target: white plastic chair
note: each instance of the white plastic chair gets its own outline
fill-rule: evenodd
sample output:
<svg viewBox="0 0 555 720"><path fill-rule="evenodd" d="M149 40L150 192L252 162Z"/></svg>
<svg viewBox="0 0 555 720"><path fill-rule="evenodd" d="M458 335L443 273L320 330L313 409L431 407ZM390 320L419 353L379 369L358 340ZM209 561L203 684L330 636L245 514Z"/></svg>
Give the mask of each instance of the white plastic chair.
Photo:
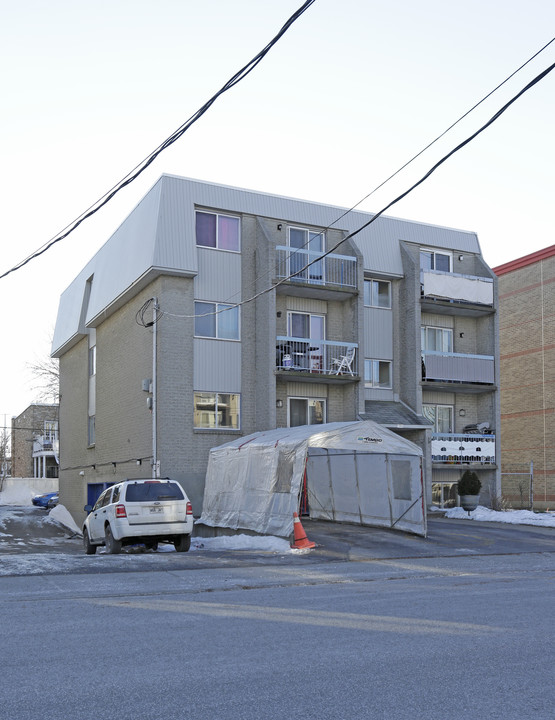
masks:
<svg viewBox="0 0 555 720"><path fill-rule="evenodd" d="M347 350L346 355L342 355L337 358L333 358L332 361L333 365L336 366L335 375L339 374L342 372L347 372L351 375L355 374L352 368L352 365L354 361L356 348L352 347Z"/></svg>

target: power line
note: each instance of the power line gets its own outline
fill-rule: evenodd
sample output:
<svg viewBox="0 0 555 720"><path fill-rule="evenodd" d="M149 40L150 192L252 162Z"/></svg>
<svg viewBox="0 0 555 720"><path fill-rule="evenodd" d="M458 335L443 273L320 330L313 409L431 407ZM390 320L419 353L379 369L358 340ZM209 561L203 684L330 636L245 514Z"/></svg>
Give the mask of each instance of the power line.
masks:
<svg viewBox="0 0 555 720"><path fill-rule="evenodd" d="M554 37L502 81L447 128L412 157L393 173L352 206L344 211L331 223L318 233L321 236L333 227L342 219L353 211L376 192L384 186L424 153L461 122L537 57L553 43L555 42L555 38ZM299 248L291 249L291 257L297 255L309 245L310 238ZM258 276L250 283L251 287L271 273L269 271ZM201 317L218 314L230 308L225 309L193 317ZM304 271L305 266L295 273L284 279L284 281ZM239 291L222 303L231 303L233 298L241 291ZM171 315L175 317L187 318L191 316ZM313 262L317 262L320 258L316 258Z"/></svg>
<svg viewBox="0 0 555 720"><path fill-rule="evenodd" d="M335 251L341 244L354 237L374 222L390 208L401 200L429 178L443 163L473 140L492 124L515 102L525 93L546 77L555 67L554 63L540 73L514 96L483 125L476 131L445 155L423 176L419 180L380 210L378 213L374 214L370 220L354 231L350 233L328 250L291 274L281 279L276 283L245 300L231 305L226 308L211 314L218 314L249 303L261 296L270 292L289 280L303 272L312 265L318 262ZM162 311L162 314L174 317L191 318L196 316L176 315Z"/></svg>
<svg viewBox="0 0 555 720"><path fill-rule="evenodd" d="M175 142L198 120L205 114L220 96L235 86L250 74L294 23L317 0L306 0L285 23L280 30L268 44L242 68L231 77L213 96L173 133L120 181L71 223L61 230L57 235L15 266L0 275L0 279L18 270L48 250L76 230L79 225L97 212L125 187L130 184L143 172L148 168L161 153Z"/></svg>

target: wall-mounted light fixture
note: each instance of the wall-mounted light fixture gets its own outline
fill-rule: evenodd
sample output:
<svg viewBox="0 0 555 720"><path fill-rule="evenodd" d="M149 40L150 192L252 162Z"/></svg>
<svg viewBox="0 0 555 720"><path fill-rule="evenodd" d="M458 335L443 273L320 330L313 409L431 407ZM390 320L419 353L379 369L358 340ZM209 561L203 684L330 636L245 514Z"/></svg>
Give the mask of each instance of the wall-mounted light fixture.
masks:
<svg viewBox="0 0 555 720"><path fill-rule="evenodd" d="M283 406L283 401L281 399L277 399L276 402L276 408L282 408Z"/></svg>
<svg viewBox="0 0 555 720"><path fill-rule="evenodd" d="M82 469L79 473L80 476L84 476L85 474L83 470Z"/></svg>
<svg viewBox="0 0 555 720"><path fill-rule="evenodd" d="M279 319L280 317L281 319L282 313L281 311L277 311L276 314L276 315Z"/></svg>
<svg viewBox="0 0 555 720"><path fill-rule="evenodd" d="M459 335L460 338L464 338L464 332L460 332Z"/></svg>
<svg viewBox="0 0 555 720"><path fill-rule="evenodd" d="M458 258L459 261L463 261L464 260L464 256L463 255L459 255Z"/></svg>
<svg viewBox="0 0 555 720"><path fill-rule="evenodd" d="M136 465L139 466L142 464L142 460L141 459L137 459L136 461Z"/></svg>
<svg viewBox="0 0 555 720"><path fill-rule="evenodd" d="M459 411L459 416L464 417L466 414L466 410L462 408Z"/></svg>
<svg viewBox="0 0 555 720"><path fill-rule="evenodd" d="M277 226L277 230L280 231L281 231L283 226L282 225L280 222Z"/></svg>

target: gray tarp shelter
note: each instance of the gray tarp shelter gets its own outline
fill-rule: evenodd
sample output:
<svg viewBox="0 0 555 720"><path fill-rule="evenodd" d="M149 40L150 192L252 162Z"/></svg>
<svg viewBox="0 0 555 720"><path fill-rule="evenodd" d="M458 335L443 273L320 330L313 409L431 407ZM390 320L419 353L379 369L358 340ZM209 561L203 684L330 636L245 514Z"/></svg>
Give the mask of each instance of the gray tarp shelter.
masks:
<svg viewBox="0 0 555 720"><path fill-rule="evenodd" d="M305 478L309 516L313 518L398 529L426 536L426 514L423 495L422 452L419 447L373 421L360 421L277 429L253 434L212 449L209 456L202 514L199 522L209 526L251 530L260 533L287 537L293 531L293 513L298 511Z"/></svg>

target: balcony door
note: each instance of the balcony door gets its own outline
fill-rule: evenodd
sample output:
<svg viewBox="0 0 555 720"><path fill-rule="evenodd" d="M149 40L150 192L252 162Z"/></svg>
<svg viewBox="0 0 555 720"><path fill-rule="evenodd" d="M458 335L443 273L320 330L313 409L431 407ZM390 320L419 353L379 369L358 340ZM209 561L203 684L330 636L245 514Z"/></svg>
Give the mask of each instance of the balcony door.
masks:
<svg viewBox="0 0 555 720"><path fill-rule="evenodd" d="M324 261L317 259L324 249L324 234L322 233L301 228L289 227L288 242L290 249L290 259L289 274L295 276L290 279L313 283L324 283ZM309 268L305 266L312 262Z"/></svg>
<svg viewBox="0 0 555 720"><path fill-rule="evenodd" d="M436 433L448 434L453 432L453 406L430 404L423 404L422 409L424 417L433 423L433 432Z"/></svg>
<svg viewBox="0 0 555 720"><path fill-rule="evenodd" d="M325 316L316 314L296 312L290 311L288 315L288 337L293 338L299 338L291 343L294 367L317 372L326 367L325 346L323 342L325 338Z"/></svg>

